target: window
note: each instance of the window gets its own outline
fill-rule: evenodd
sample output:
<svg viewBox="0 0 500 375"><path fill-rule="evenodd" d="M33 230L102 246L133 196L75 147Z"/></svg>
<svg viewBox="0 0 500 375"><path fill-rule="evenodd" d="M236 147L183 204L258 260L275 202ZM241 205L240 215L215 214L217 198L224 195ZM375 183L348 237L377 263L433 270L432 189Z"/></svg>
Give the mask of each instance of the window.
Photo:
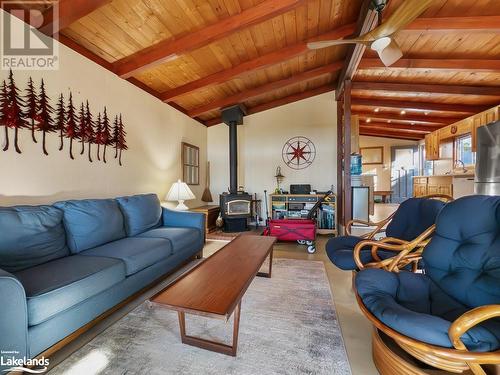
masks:
<svg viewBox="0 0 500 375"><path fill-rule="evenodd" d="M420 163L420 174L426 176L435 174L434 173L434 161L430 161L426 160L426 154L425 145L420 145L419 149Z"/></svg>
<svg viewBox="0 0 500 375"><path fill-rule="evenodd" d="M190 185L199 185L199 147L183 142L182 145L182 157L183 177L183 181Z"/></svg>
<svg viewBox="0 0 500 375"><path fill-rule="evenodd" d="M475 153L472 152L472 142L471 135L467 135L457 138L455 141L455 162L459 160L463 162L465 166L475 165Z"/></svg>

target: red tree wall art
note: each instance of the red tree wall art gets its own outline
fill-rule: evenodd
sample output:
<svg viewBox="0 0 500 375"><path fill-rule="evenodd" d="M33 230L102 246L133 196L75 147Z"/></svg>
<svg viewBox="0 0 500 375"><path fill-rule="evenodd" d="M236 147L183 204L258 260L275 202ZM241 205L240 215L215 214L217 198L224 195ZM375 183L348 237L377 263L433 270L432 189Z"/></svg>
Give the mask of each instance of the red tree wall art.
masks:
<svg viewBox="0 0 500 375"><path fill-rule="evenodd" d="M115 121L114 135L113 135L115 150L115 158L117 158L118 156L119 161L119 165L122 166L122 151L128 149L128 147L126 143L126 132L124 131L124 127L121 114L120 113L119 119L117 123Z"/></svg>
<svg viewBox="0 0 500 375"><path fill-rule="evenodd" d="M97 158L99 161L101 160L100 155L100 147L103 143L102 142L102 124L101 115L99 112L98 115L97 120L95 124L96 125L95 130L95 144L97 144Z"/></svg>
<svg viewBox="0 0 500 375"><path fill-rule="evenodd" d="M51 133L56 131L53 120L52 115L54 110L50 104L50 100L46 94L44 80L42 79L40 88L39 101L37 111L37 117L36 119L38 123L36 128L43 133L42 139L43 154L49 155L46 148L46 134Z"/></svg>
<svg viewBox="0 0 500 375"><path fill-rule="evenodd" d="M78 116L78 126L77 137L79 140L81 144L81 150L80 155L84 155L83 154L85 150L85 141L86 127L85 112L85 108L83 103L81 103L80 108L80 110Z"/></svg>
<svg viewBox="0 0 500 375"><path fill-rule="evenodd" d="M34 143L38 143L35 136L35 121L37 113L38 99L37 95L35 91L34 84L32 78L30 77L28 82L28 86L27 86L25 99L26 105L26 109L25 114L26 120L30 122L32 139Z"/></svg>
<svg viewBox="0 0 500 375"><path fill-rule="evenodd" d="M93 162L91 155L91 146L95 141L95 131L94 129L95 125L93 121L91 112L90 111L88 99L86 103L85 116L85 140L88 144L88 156L89 162Z"/></svg>
<svg viewBox="0 0 500 375"><path fill-rule="evenodd" d="M113 144L111 135L111 131L110 122L107 113L107 109L108 108L104 107L103 121L102 126L102 141L104 146L103 155L103 160L105 164L106 162L106 152L107 146L112 146Z"/></svg>
<svg viewBox="0 0 500 375"><path fill-rule="evenodd" d="M65 107L63 94L60 94L56 109L56 113L55 128L59 133L60 142L59 151L63 150L64 144L64 131L66 119L66 111Z"/></svg>
<svg viewBox="0 0 500 375"><path fill-rule="evenodd" d="M17 153L21 153L18 143L18 137L19 129L27 127L27 123L24 117L23 109L24 105L24 102L15 83L12 70L10 70L9 75L9 82L7 86L7 93L9 101L8 106L7 117L5 121L6 126L14 129L14 143L15 149Z"/></svg>
<svg viewBox="0 0 500 375"><path fill-rule="evenodd" d="M13 72L10 70L8 80L3 82L0 88L0 126L4 127L5 140L3 150L7 152L10 146L9 128L14 130L14 148L17 153L22 153L19 144L19 130L29 128L33 142L37 143L36 131L42 132L42 147L44 155L48 155L46 136L51 133L58 133L59 141L59 152L64 149L64 138L69 139L69 157L74 160L73 145L75 139L81 143L81 155L85 154L85 146L87 142L88 159L91 163L93 154L92 143L97 145L97 160L107 163L106 154L108 147L115 147L115 157L122 166L122 152L128 149L126 141L126 134L121 114L115 117L114 126L111 126L107 108L104 107L103 112L98 115L95 122L91 112L89 101L81 103L79 112L77 113L72 93L69 92L68 101L66 105L62 92L58 97L54 111L43 78L41 82L39 91L37 94L32 77L28 81L24 96L19 95L20 91L15 83Z"/></svg>
<svg viewBox="0 0 500 375"><path fill-rule="evenodd" d="M69 152L71 160L74 160L73 149L73 141L76 137L77 139L78 129L76 111L75 106L74 108L72 94L70 93L67 110L66 122L64 128L64 135L68 138L70 142L70 147Z"/></svg>
<svg viewBox="0 0 500 375"><path fill-rule="evenodd" d="M7 89L7 85L5 81L3 81L2 86L0 93L0 126L4 127L5 140L5 144L3 150L4 151L5 151L9 148L9 144L8 127L6 122L8 115L8 105L9 101Z"/></svg>

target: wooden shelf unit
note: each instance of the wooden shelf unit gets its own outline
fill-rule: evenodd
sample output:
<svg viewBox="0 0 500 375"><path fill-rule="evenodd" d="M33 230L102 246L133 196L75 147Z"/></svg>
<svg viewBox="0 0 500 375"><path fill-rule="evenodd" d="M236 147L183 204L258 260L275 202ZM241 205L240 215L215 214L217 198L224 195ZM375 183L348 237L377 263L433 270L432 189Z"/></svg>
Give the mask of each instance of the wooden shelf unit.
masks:
<svg viewBox="0 0 500 375"><path fill-rule="evenodd" d="M313 205L325 196L324 195L314 194L271 194L270 196L271 218L276 219L282 218L295 219L303 218L307 215L305 207L308 204ZM325 228L323 220L318 220L317 234L338 234L337 225L337 208L336 204L337 198L335 194L331 194L328 201L321 202L323 207L328 206L333 216L331 225ZM301 210L297 208L302 205L303 214L299 215ZM318 211L322 211L321 207ZM318 216L322 215L318 212ZM326 209L323 213L326 214Z"/></svg>

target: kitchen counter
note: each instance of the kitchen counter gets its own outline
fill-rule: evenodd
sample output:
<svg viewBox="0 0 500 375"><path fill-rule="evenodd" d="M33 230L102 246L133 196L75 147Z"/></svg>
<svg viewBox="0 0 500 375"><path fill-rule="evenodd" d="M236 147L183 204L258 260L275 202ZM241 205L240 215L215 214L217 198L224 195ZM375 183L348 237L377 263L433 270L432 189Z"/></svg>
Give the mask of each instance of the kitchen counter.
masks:
<svg viewBox="0 0 500 375"><path fill-rule="evenodd" d="M459 173L441 174L429 175L425 176L421 175L417 176L414 176L414 178L419 178L438 177L447 177L462 178L460 177L466 178L475 177L475 174L471 172L466 172L468 173Z"/></svg>

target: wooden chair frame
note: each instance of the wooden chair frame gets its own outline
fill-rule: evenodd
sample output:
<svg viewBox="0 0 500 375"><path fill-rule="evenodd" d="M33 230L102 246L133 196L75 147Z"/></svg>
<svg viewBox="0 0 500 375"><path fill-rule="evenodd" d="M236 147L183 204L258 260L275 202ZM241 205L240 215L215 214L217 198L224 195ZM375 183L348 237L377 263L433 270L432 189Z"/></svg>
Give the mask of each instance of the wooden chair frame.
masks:
<svg viewBox="0 0 500 375"><path fill-rule="evenodd" d="M488 375L481 365L500 365L500 350L492 352L469 352L464 345L459 338L470 329L483 321L497 317L500 317L500 305L486 305L471 310L465 313L454 321L450 327L448 334L455 349L436 346L419 341L402 334L385 325L367 309L357 291L355 290L357 301L364 315L373 323L376 328L384 333L391 338L406 352L417 359L429 365L439 369L456 373L461 373L469 370L475 375ZM404 366L399 369L394 369L395 372L381 372L382 375L395 374L410 374L410 372L402 372Z"/></svg>
<svg viewBox="0 0 500 375"><path fill-rule="evenodd" d="M353 224L360 224L368 226L374 226L375 228L370 232L358 237L369 240L373 239L376 234L385 232L385 228L393 218L395 214L395 212L390 215L390 216L383 220L378 222L366 221L355 219L347 222L345 230L347 235L352 235L351 229ZM445 202L449 202L454 200L454 198L448 195L442 194L430 194L419 198L436 199L442 200Z"/></svg>
<svg viewBox="0 0 500 375"><path fill-rule="evenodd" d="M423 250L430 240L431 235L435 232L435 225L433 225L412 241L407 241L391 237L387 237L377 241L373 240L364 240L359 242L354 249L354 260L358 269L371 268L377 268L384 269L391 272L398 272L411 264L413 272L416 272L418 268L418 263L422 257ZM371 253L372 257L376 261L365 264L361 261L361 250L367 246L371 246ZM393 257L382 260L376 252L380 249L393 251L397 254Z"/></svg>

